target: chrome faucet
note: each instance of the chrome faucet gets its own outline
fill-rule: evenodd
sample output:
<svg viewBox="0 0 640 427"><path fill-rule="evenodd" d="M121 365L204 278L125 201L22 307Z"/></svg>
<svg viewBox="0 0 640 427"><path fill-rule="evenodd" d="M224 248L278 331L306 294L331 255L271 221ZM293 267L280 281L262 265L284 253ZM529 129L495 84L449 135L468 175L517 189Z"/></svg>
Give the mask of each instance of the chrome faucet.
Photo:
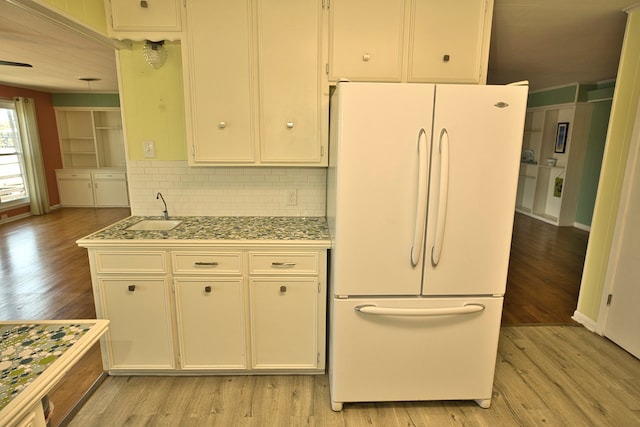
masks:
<svg viewBox="0 0 640 427"><path fill-rule="evenodd" d="M158 192L156 197L157 201L159 199L161 199L164 205L164 209L165 208L163 212L164 218L166 220L169 218L166 201L165 202L164 198L160 192Z"/></svg>

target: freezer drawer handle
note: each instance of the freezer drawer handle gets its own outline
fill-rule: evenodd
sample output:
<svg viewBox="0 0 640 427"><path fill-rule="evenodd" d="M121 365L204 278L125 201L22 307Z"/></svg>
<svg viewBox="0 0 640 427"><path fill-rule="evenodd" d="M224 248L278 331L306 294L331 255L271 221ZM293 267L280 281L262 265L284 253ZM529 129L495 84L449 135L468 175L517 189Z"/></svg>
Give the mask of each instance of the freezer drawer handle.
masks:
<svg viewBox="0 0 640 427"><path fill-rule="evenodd" d="M481 304L473 303L458 307L430 308L401 308L379 307L375 305L359 305L355 307L356 311L367 314L397 316L433 316L456 315L476 313L484 310L485 306Z"/></svg>

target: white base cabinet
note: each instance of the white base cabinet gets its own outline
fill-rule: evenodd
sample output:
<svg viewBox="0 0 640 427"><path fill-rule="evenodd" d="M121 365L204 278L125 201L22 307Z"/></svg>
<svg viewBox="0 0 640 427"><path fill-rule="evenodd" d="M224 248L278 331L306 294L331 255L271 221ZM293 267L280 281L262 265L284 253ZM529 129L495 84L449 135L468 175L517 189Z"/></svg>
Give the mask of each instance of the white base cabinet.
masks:
<svg viewBox="0 0 640 427"><path fill-rule="evenodd" d="M60 205L66 207L124 207L129 206L128 190L127 186L126 173L122 170L113 170L99 169L95 170L85 169L60 169L56 171L56 177L60 200Z"/></svg>
<svg viewBox="0 0 640 427"><path fill-rule="evenodd" d="M323 373L325 368L326 266L326 250L305 248L282 251L262 248L218 248L213 246L185 247L138 246L126 248L128 241L117 247L88 247L98 317L110 319L111 325L103 346L103 364L111 374L186 373L202 372L207 373Z"/></svg>

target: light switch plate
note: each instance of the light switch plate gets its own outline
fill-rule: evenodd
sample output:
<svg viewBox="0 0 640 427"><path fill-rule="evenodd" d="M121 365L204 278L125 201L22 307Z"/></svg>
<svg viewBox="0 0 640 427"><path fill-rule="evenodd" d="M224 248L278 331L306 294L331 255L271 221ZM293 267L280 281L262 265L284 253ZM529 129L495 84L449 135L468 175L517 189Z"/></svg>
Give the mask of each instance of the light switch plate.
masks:
<svg viewBox="0 0 640 427"><path fill-rule="evenodd" d="M144 158L154 158L156 157L155 148L155 142L153 141L147 140L149 141L143 141L143 146Z"/></svg>

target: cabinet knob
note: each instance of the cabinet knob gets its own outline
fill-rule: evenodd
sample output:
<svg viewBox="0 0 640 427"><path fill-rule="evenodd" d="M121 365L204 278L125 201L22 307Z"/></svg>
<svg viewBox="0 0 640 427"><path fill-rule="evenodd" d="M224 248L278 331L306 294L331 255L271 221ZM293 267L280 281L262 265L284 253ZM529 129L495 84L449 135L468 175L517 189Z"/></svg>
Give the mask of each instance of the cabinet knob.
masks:
<svg viewBox="0 0 640 427"><path fill-rule="evenodd" d="M445 54L444 56L443 54L443 62L449 62L450 58L450 55L449 54Z"/></svg>
<svg viewBox="0 0 640 427"><path fill-rule="evenodd" d="M227 128L226 127L227 125L225 121L220 121L218 124L218 128L221 129Z"/></svg>
<svg viewBox="0 0 640 427"><path fill-rule="evenodd" d="M285 293L287 290L286 286L282 285L280 287L280 291L281 293Z"/></svg>
<svg viewBox="0 0 640 427"><path fill-rule="evenodd" d="M148 8L148 2L145 0L141 0L140 3L140 7L143 8Z"/></svg>
<svg viewBox="0 0 640 427"><path fill-rule="evenodd" d="M368 62L370 60L371 56L369 53L365 53L362 55L362 59L364 62Z"/></svg>
<svg viewBox="0 0 640 427"><path fill-rule="evenodd" d="M290 129L294 127L294 123L293 121L289 121L286 123L286 127Z"/></svg>
<svg viewBox="0 0 640 427"><path fill-rule="evenodd" d="M204 292L207 293L211 293L212 289L213 288L209 285L208 285L204 287Z"/></svg>
<svg viewBox="0 0 640 427"><path fill-rule="evenodd" d="M136 288L136 285L135 285L131 284L133 285L128 285L128 291L130 292L134 292Z"/></svg>

